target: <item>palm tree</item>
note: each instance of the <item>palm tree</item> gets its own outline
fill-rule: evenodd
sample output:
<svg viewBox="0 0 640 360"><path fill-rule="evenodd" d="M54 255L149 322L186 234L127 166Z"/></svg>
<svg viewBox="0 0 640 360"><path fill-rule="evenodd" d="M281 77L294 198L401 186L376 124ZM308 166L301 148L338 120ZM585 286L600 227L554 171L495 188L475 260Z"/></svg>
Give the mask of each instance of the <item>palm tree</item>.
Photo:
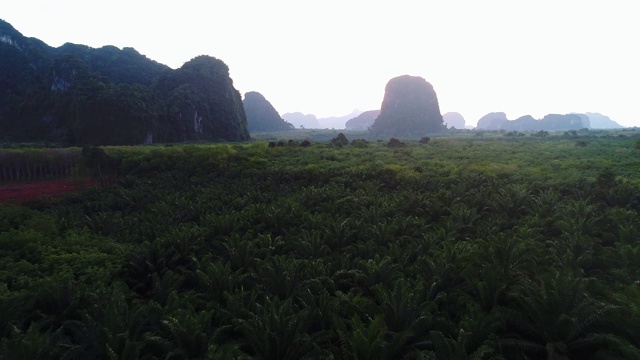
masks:
<svg viewBox="0 0 640 360"><path fill-rule="evenodd" d="M295 308L290 298L283 302L276 297L272 299L267 297L262 303L254 303L251 310L245 310L243 316L234 320L235 327L243 336L242 341L247 348L257 359L274 360L298 359L313 350L312 339L308 333L307 323L308 315L306 310L300 310Z"/></svg>
<svg viewBox="0 0 640 360"><path fill-rule="evenodd" d="M398 359L402 355L397 351L403 346L404 338L397 337L389 342L384 338L387 331L384 325L384 321L379 317L366 321L362 321L359 317L353 317L347 322L341 323L341 326L337 330L340 337L342 354L344 358L363 360L368 359Z"/></svg>
<svg viewBox="0 0 640 360"><path fill-rule="evenodd" d="M490 235L483 239L479 239L473 242L471 252L468 257L469 264L480 264L492 268L499 279L507 284L512 284L519 281L523 277L531 276L536 268L540 245L539 243L540 235L537 229L518 227L512 231L499 233L494 235Z"/></svg>
<svg viewBox="0 0 640 360"><path fill-rule="evenodd" d="M508 359L525 359L531 357L553 359L590 358L595 354L606 354L607 358L625 358L629 353L634 354L634 358L640 358L640 351L632 346L620 336L623 331L607 324L620 309L590 297L586 289L590 286L590 281L564 273L558 273L539 283L531 281L523 283L517 291L512 292L512 302L505 311L508 326L505 333L499 333L497 343L500 350Z"/></svg>
<svg viewBox="0 0 640 360"><path fill-rule="evenodd" d="M391 284L385 285L380 284L373 287L374 297L379 309L377 313L381 316L387 329L385 337L393 344L395 356L399 357L425 348L424 340L427 333L433 327L434 315L438 309L436 304L423 295L427 292L420 289L421 284L409 281L400 277Z"/></svg>
<svg viewBox="0 0 640 360"><path fill-rule="evenodd" d="M34 323L29 328L26 333L13 336L12 338L3 338L0 342L0 358L8 360L41 359L55 359L55 354L52 350L54 347L49 333L42 333L38 324Z"/></svg>

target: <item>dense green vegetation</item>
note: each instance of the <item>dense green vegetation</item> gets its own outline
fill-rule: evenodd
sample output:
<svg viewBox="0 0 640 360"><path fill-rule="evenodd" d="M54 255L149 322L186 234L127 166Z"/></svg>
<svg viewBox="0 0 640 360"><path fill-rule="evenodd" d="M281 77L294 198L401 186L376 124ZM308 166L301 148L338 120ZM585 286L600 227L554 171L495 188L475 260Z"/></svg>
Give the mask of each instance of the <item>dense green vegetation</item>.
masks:
<svg viewBox="0 0 640 360"><path fill-rule="evenodd" d="M264 143L85 149L83 153L117 167L119 184L69 196L61 200L0 206L0 356L6 359L202 359L225 358L285 359L317 358L358 359L640 359L640 245L637 234L640 229L640 163L636 137L581 137L586 146L576 146L576 139L561 137L559 136L433 138L424 146L412 141L395 150L373 141L339 147L317 142L310 147L286 146L270 148Z"/></svg>

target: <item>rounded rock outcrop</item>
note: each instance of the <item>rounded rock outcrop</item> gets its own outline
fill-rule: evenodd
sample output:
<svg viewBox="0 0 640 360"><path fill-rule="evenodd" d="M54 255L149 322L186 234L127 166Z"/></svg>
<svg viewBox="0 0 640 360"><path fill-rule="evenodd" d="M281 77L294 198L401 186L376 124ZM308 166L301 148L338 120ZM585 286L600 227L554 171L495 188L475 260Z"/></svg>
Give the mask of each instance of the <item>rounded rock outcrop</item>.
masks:
<svg viewBox="0 0 640 360"><path fill-rule="evenodd" d="M390 79L385 88L385 94L380 113L371 127L370 132L375 135L387 135L405 138L419 138L428 134L444 131L443 119L436 94L431 84L421 77L406 75Z"/></svg>

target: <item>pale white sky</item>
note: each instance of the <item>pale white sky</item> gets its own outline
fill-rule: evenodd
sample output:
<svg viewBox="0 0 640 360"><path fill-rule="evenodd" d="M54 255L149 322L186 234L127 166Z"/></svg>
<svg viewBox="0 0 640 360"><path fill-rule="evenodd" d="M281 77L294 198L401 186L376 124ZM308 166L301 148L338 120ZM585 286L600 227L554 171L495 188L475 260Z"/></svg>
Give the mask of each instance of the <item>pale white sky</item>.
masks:
<svg viewBox="0 0 640 360"><path fill-rule="evenodd" d="M529 114L539 119L547 113L599 112L626 126L640 126L640 13L637 0L368 0L214 0L210 1L124 0L2 0L0 18L10 23L25 36L38 38L55 47L69 42L98 47L109 45L134 48L149 58L176 68L197 55L205 54L219 58L228 65L236 87L240 92L259 91L282 113L299 111L320 117L344 115L355 109L363 110L379 109L384 95L384 87L390 78L406 74L423 77L435 87L442 113L457 110L472 126L487 112L502 111L511 119Z"/></svg>

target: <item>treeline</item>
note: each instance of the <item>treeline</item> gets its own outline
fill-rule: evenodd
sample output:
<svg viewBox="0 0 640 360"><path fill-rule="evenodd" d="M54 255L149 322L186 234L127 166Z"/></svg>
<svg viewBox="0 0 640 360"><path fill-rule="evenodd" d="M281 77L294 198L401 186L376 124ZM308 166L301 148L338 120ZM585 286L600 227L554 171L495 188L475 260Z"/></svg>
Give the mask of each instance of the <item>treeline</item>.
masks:
<svg viewBox="0 0 640 360"><path fill-rule="evenodd" d="M0 182L9 182L32 181L65 178L74 175L74 171L81 156L81 149L77 148L67 148L63 149L28 149L0 150Z"/></svg>

